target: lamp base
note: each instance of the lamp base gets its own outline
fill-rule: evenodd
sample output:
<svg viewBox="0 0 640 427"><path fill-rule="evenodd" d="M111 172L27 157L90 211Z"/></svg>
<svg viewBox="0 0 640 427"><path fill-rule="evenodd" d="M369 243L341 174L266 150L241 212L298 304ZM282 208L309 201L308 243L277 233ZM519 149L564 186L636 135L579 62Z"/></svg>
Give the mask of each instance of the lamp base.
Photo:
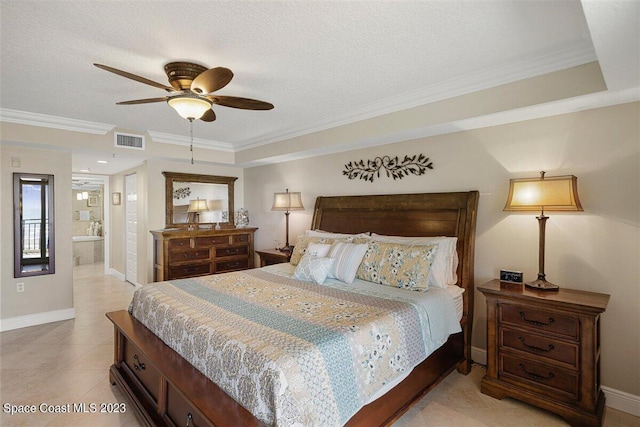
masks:
<svg viewBox="0 0 640 427"><path fill-rule="evenodd" d="M547 281L543 278L539 278L533 282L529 282L525 283L525 286L531 289L533 289L545 291L557 291L559 290L559 286L554 284Z"/></svg>

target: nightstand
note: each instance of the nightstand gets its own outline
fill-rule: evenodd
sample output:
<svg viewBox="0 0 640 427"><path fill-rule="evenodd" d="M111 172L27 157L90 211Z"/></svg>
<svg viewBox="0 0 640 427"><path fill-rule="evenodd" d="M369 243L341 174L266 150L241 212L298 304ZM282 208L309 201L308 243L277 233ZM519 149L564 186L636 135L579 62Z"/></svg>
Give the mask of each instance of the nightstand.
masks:
<svg viewBox="0 0 640 427"><path fill-rule="evenodd" d="M564 418L573 426L601 426L605 400L604 394L600 389L600 314L604 312L610 295L561 288L557 291L540 291L526 288L520 284L513 284L493 280L477 288L485 295L487 302L487 373L480 384L482 393L498 398L511 397L556 413Z"/></svg>
<svg viewBox="0 0 640 427"><path fill-rule="evenodd" d="M274 264L283 263L289 262L291 257L291 251L282 251L275 249L266 249L264 250L257 250L256 252L260 259L260 267Z"/></svg>

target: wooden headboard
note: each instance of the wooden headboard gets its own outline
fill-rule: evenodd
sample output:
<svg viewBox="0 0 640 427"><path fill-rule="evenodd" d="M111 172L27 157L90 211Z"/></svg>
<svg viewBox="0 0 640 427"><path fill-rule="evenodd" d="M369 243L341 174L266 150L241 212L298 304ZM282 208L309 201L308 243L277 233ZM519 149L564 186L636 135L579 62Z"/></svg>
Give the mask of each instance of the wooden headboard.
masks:
<svg viewBox="0 0 640 427"><path fill-rule="evenodd" d="M457 247L459 262L457 273L459 286L465 289L462 324L463 328L465 347L464 351L468 365L471 361L470 349L473 313L475 229L479 191L463 192L378 195L317 197L315 205L311 228L340 233L365 233L369 232L386 235L407 236L449 236L458 238Z"/></svg>

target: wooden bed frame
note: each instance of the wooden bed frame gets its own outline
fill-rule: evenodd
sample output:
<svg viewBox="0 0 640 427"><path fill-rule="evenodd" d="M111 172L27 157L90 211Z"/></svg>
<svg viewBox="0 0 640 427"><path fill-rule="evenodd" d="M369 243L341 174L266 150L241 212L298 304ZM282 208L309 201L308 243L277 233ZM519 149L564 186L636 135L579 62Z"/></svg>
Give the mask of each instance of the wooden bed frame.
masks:
<svg viewBox="0 0 640 427"><path fill-rule="evenodd" d="M471 367L471 341L474 291L473 276L476 214L479 195L477 191L464 192L360 196L317 197L311 228L343 233L355 233L370 232L387 235L408 236L458 236L458 285L465 289L463 300L462 332L452 335L447 342L413 370L402 382L378 399L364 407L347 422L345 426L386 426L392 424L418 400L455 369L467 375ZM174 426L178 425L199 426L264 426L261 422L170 348L127 312L123 310L106 314L115 326L114 363L110 369L110 380L130 399L139 421L146 426Z"/></svg>

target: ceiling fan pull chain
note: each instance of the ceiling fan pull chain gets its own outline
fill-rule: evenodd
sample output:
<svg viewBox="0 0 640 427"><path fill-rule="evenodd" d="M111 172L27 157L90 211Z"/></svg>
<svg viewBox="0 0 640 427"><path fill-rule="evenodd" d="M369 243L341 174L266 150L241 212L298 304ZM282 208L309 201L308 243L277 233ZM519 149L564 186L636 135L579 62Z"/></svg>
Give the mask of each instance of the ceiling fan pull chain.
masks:
<svg viewBox="0 0 640 427"><path fill-rule="evenodd" d="M190 144L191 160L191 164L194 164L193 149L193 119L189 119L190 125Z"/></svg>

